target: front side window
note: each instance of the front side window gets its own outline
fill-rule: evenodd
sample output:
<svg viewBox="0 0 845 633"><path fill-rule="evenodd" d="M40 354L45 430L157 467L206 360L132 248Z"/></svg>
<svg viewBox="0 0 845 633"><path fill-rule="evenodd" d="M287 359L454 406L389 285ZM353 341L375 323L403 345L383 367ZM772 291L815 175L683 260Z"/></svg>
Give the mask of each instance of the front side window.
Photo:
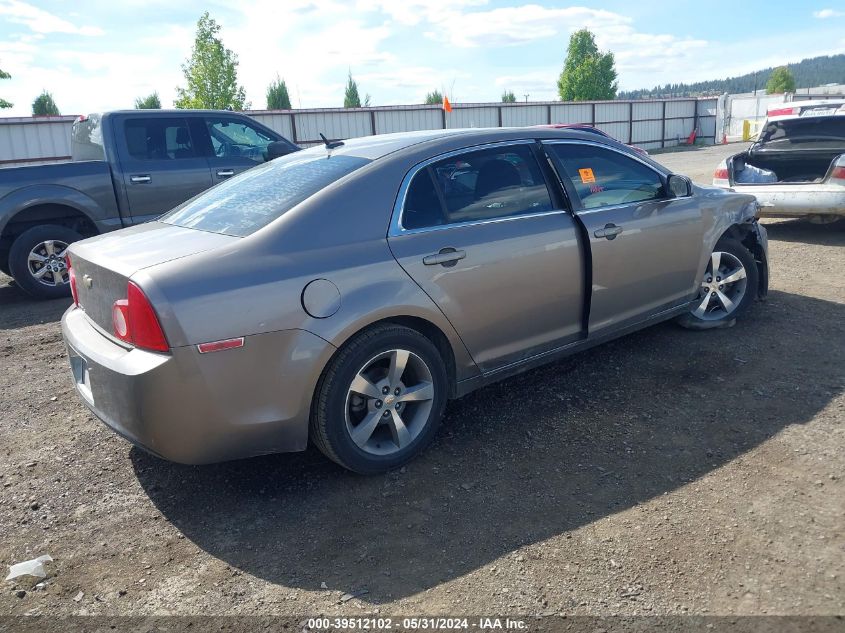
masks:
<svg viewBox="0 0 845 633"><path fill-rule="evenodd" d="M585 210L607 206L640 202L668 198L664 184L659 173L636 160L618 152L591 145L577 144L551 144L547 146L572 184Z"/></svg>
<svg viewBox="0 0 845 633"><path fill-rule="evenodd" d="M406 230L455 223L486 220L517 215L550 211L553 205L539 166L528 145L512 145L469 152L433 163L417 172L408 189L403 210L402 225Z"/></svg>
<svg viewBox="0 0 845 633"><path fill-rule="evenodd" d="M162 217L159 221L183 227L241 237L247 236L270 223L300 203L334 182L369 163L368 159L338 154L327 159L325 152L313 153L298 152L250 169L206 191Z"/></svg>
<svg viewBox="0 0 845 633"><path fill-rule="evenodd" d="M152 118L148 119L130 119L125 122L125 133L128 152L133 158L141 160L169 160L193 158L195 154L190 134L185 120L181 118Z"/></svg>
<svg viewBox="0 0 845 633"><path fill-rule="evenodd" d="M226 158L235 157L244 157L260 163L267 159L267 146L275 140L258 128L250 125L240 120L224 119L205 119L208 129L214 154L218 157Z"/></svg>

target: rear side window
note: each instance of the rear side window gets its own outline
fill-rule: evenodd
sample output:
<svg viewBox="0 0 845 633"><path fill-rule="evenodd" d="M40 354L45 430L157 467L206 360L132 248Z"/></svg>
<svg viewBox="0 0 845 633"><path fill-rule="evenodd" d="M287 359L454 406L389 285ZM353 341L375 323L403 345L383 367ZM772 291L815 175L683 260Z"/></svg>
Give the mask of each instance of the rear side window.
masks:
<svg viewBox="0 0 845 633"><path fill-rule="evenodd" d="M195 153L189 130L186 121L181 118L152 118L150 119L130 119L125 122L125 133L128 152L133 158L141 160L175 160L195 157Z"/></svg>
<svg viewBox="0 0 845 633"><path fill-rule="evenodd" d="M584 209L588 209L667 198L665 187L659 173L638 161L617 152L592 145L576 144L551 144L547 146L574 187Z"/></svg>
<svg viewBox="0 0 845 633"><path fill-rule="evenodd" d="M72 129L72 161L101 160L105 159L101 118L100 114L93 114L74 122Z"/></svg>
<svg viewBox="0 0 845 633"><path fill-rule="evenodd" d="M528 145L514 145L464 153L435 163L422 169L414 176L406 196L402 219L403 229L415 229L454 223L486 220L517 215L550 211L553 205L539 166Z"/></svg>
<svg viewBox="0 0 845 633"><path fill-rule="evenodd" d="M367 159L337 154L327 159L325 152L309 155L298 152L253 168L201 194L162 217L160 221L179 226L240 237L247 236L270 223L298 204L332 183L369 163Z"/></svg>

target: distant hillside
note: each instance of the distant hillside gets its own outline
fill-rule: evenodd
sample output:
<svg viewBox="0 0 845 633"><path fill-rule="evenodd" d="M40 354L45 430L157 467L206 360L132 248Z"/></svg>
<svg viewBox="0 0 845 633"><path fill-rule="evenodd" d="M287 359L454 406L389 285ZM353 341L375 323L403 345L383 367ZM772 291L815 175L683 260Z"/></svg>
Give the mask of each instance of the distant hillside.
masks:
<svg viewBox="0 0 845 633"><path fill-rule="evenodd" d="M736 77L685 84L686 83L669 84L652 88L629 91L619 91L618 99L633 99L667 97L705 96L721 94L726 92L732 94L751 92L755 89L763 89L773 69L772 67ZM795 78L797 88L815 87L830 83L845 84L845 54L823 56L806 59L794 64L787 65Z"/></svg>

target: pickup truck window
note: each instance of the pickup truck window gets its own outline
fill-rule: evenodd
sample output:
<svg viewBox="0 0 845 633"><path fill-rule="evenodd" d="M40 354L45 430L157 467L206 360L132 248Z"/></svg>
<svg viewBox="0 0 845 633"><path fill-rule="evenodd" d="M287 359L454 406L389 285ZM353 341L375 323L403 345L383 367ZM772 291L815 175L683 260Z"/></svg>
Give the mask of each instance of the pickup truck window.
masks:
<svg viewBox="0 0 845 633"><path fill-rule="evenodd" d="M510 216L551 211L552 203L539 166L528 145L523 144L469 152L437 162L419 171L412 181L407 194L402 221L403 229L425 228L436 225L487 220Z"/></svg>
<svg viewBox="0 0 845 633"><path fill-rule="evenodd" d="M101 161L105 159L101 118L100 114L93 114L81 117L74 122L72 128L72 161L79 161L96 160Z"/></svg>
<svg viewBox="0 0 845 633"><path fill-rule="evenodd" d="M661 176L654 170L638 161L619 152L592 145L572 143L549 144L552 154L556 157L573 186L584 209L588 209L667 198L666 190Z"/></svg>
<svg viewBox="0 0 845 633"><path fill-rule="evenodd" d="M328 159L321 147L319 152L311 153L297 152L253 168L201 194L162 217L160 221L178 226L240 237L245 237L265 226L322 189L370 162L364 158L341 155L335 155Z"/></svg>
<svg viewBox="0 0 845 633"><path fill-rule="evenodd" d="M207 125L214 153L218 157L244 157L260 163L265 161L267 157L267 146L275 140L259 129L250 125L242 120L206 118Z"/></svg>
<svg viewBox="0 0 845 633"><path fill-rule="evenodd" d="M128 119L125 124L125 130L127 146L129 153L133 158L141 160L159 160L193 158L195 154L189 130L186 121L181 118L152 118L146 119Z"/></svg>

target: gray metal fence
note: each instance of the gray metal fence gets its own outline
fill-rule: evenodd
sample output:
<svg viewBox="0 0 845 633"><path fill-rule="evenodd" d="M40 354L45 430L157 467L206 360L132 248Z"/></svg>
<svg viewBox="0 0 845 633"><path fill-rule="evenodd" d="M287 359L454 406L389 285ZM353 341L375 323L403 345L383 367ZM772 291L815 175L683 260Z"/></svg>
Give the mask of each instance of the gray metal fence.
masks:
<svg viewBox="0 0 845 633"><path fill-rule="evenodd" d="M414 105L348 109L328 108L281 111L251 111L247 114L304 147L318 142L320 132L332 140L377 134L430 129L531 126L558 123L584 123L593 125L620 141L650 149L669 147L685 141L692 131L698 129L697 138L706 143L715 143L717 98L622 101L453 104L453 111L447 114L440 106ZM0 167L68 161L70 153L70 130L75 116L27 117L0 119Z"/></svg>

